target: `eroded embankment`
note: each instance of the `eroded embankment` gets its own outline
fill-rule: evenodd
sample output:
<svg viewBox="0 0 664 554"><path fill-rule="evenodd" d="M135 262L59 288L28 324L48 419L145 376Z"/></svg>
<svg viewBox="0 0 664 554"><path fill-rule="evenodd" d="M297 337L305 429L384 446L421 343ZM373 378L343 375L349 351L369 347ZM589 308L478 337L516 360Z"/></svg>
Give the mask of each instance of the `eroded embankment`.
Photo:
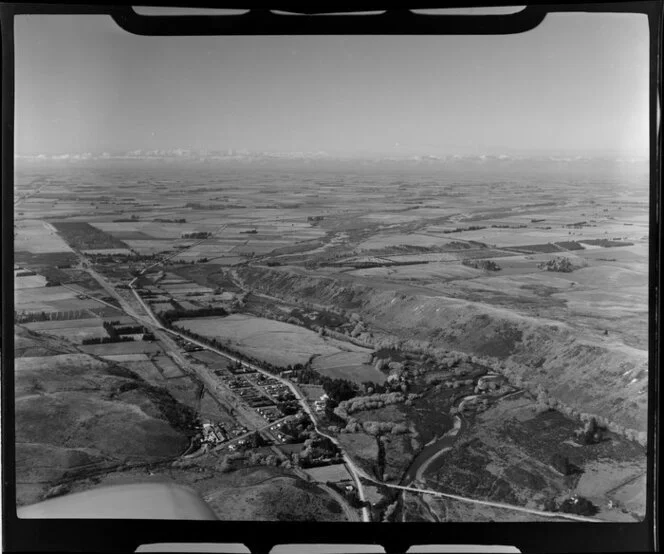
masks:
<svg viewBox="0 0 664 554"><path fill-rule="evenodd" d="M573 415L585 413L597 416L616 427L644 432L647 427L647 352L629 347L619 342L605 341L568 321L564 322L526 316L504 308L497 308L482 303L480 298L475 302L422 293L408 294L395 290L378 290L366 285L339 282L329 277L304 275L284 269L245 267L237 270L243 280L254 290L290 301L332 305L359 312L372 330L390 334L402 340L412 339L428 343L435 348L444 348L493 359L513 381L532 390L537 386L544 388L548 396L564 404Z"/></svg>

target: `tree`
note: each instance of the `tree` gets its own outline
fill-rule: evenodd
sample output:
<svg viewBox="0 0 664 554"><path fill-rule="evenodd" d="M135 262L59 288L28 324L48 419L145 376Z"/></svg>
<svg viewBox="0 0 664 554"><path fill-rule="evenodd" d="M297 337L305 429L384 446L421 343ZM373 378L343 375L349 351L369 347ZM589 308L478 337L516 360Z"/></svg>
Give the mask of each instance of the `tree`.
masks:
<svg viewBox="0 0 664 554"><path fill-rule="evenodd" d="M567 457L559 453L555 453L551 459L551 466L563 475L567 475L571 474L572 470L571 466Z"/></svg>
<svg viewBox="0 0 664 554"><path fill-rule="evenodd" d="M598 425L595 417L591 417L586 423L580 437L583 444L587 445L594 444L598 443L601 439L601 430Z"/></svg>
<svg viewBox="0 0 664 554"><path fill-rule="evenodd" d="M593 516L600 510L589 500L585 498L577 496L564 500L560 507L560 512L579 514L577 515Z"/></svg>
<svg viewBox="0 0 664 554"><path fill-rule="evenodd" d="M254 432L248 439L249 444L251 448L258 448L265 445L265 441L262 436L258 432Z"/></svg>

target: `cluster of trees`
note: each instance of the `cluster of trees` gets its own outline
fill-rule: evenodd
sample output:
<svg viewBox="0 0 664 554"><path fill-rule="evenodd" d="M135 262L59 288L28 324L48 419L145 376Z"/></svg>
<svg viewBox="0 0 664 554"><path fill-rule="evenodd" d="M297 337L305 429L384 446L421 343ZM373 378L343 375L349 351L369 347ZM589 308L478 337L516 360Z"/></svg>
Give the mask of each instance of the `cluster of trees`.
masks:
<svg viewBox="0 0 664 554"><path fill-rule="evenodd" d="M598 513L599 509L589 500L583 497L575 496L564 500L559 507L559 511L566 513L569 513L586 516L592 516Z"/></svg>
<svg viewBox="0 0 664 554"><path fill-rule="evenodd" d="M245 443L242 448L243 450L254 449L259 448L268 444L267 442L259 432L254 432L247 438Z"/></svg>
<svg viewBox="0 0 664 554"><path fill-rule="evenodd" d="M140 255L135 251L130 249L130 253L97 254L91 253L86 254L89 259L95 264L110 263L118 263L125 262L131 259L133 259Z"/></svg>
<svg viewBox="0 0 664 554"><path fill-rule="evenodd" d="M199 258L195 260L189 260L189 261L181 259L179 260L171 260L168 262L174 265L194 265L198 263L204 263L208 261L208 257L202 257L204 258Z"/></svg>
<svg viewBox="0 0 664 554"><path fill-rule="evenodd" d="M308 439L314 438L316 435L312 423L308 417L304 416L298 419L285 422L282 427L281 430L284 434L292 438L291 442L296 443L302 442Z"/></svg>
<svg viewBox="0 0 664 554"><path fill-rule="evenodd" d="M545 262L542 262L536 265L540 269L544 269L548 271L563 272L568 273L573 271L578 268L573 264L569 258L561 256L558 256L554 258Z"/></svg>
<svg viewBox="0 0 664 554"><path fill-rule="evenodd" d="M134 325L132 326L128 325L124 326L115 327L115 331L118 335L137 334L142 333L146 330L143 326L139 325Z"/></svg>
<svg viewBox="0 0 664 554"><path fill-rule="evenodd" d="M448 230L443 230L443 233L450 234L448 233L453 233L467 231L481 230L486 228L486 226L469 226L467 227L458 227L454 229Z"/></svg>
<svg viewBox="0 0 664 554"><path fill-rule="evenodd" d="M340 452L334 443L325 437L318 437L305 440L304 444L304 448L299 454L299 465L304 468L313 467L320 465L327 464L332 461L340 461L342 457Z"/></svg>
<svg viewBox="0 0 664 554"><path fill-rule="evenodd" d="M370 505L368 501L361 501L357 493L354 488L351 490L347 490L336 483L331 481L327 481L326 484L328 487L334 490L344 497L347 502L355 509L360 509L366 506Z"/></svg>
<svg viewBox="0 0 664 554"><path fill-rule="evenodd" d="M569 462L569 458L559 453L555 453L551 459L551 465L554 469L560 473L565 476L570 475L574 472L575 466Z"/></svg>
<svg viewBox="0 0 664 554"><path fill-rule="evenodd" d="M324 391L328 396L330 401L336 404L343 402L355 397L358 393L358 388L356 384L344 379L334 379L325 377L322 383Z"/></svg>
<svg viewBox="0 0 664 554"><path fill-rule="evenodd" d="M369 381L366 381L361 384L361 390L365 395L380 394L395 392L399 392L405 393L408 389L408 382L406 381L402 382L396 381L382 383L377 383Z"/></svg>
<svg viewBox="0 0 664 554"><path fill-rule="evenodd" d="M378 436L386 434L391 434L395 435L402 434L410 433L410 428L403 423L398 423L386 421L366 421L362 423L362 430L366 433L374 436ZM352 428L357 428L357 423L356 421Z"/></svg>
<svg viewBox="0 0 664 554"><path fill-rule="evenodd" d="M200 231L196 232L186 232L181 234L181 238L190 239L204 239L209 238L213 235L212 234L211 232L203 231Z"/></svg>
<svg viewBox="0 0 664 554"><path fill-rule="evenodd" d="M596 417L591 417L585 424L583 428L576 431L575 436L582 444L587 445L599 443L603 437L603 429L599 427L595 418Z"/></svg>
<svg viewBox="0 0 664 554"><path fill-rule="evenodd" d="M69 311L47 312L26 312L24 311L20 312L14 311L15 323L25 323L45 321L54 321L79 319L87 315L86 313L81 310L67 310Z"/></svg>
<svg viewBox="0 0 664 554"><path fill-rule="evenodd" d="M276 454L264 454L254 451L245 451L243 452L238 452L226 455L218 463L217 468L223 473L227 473L233 470L238 465L261 465L273 467L282 467L289 470L293 465L290 460L280 459Z"/></svg>
<svg viewBox="0 0 664 554"><path fill-rule="evenodd" d="M475 260L465 259L462 261L462 265L488 271L498 271L502 269L495 261L491 260Z"/></svg>
<svg viewBox="0 0 664 554"><path fill-rule="evenodd" d="M356 412L361 411L381 408L387 405L408 402L412 403L419 395L412 393L406 395L401 392L389 392L391 393L376 394L356 397L340 402L334 411L336 415L347 420L349 415Z"/></svg>

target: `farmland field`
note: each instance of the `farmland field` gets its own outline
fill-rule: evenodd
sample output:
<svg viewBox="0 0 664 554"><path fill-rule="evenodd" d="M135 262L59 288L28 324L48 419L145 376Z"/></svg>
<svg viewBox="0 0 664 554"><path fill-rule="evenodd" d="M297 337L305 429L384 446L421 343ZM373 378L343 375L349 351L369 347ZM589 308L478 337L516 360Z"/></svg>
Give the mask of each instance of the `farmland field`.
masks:
<svg viewBox="0 0 664 554"><path fill-rule="evenodd" d="M340 352L332 354L315 357L312 363L312 368L322 374L329 377L345 379L359 383L367 381L374 381L382 384L386 379L386 375L378 370L368 362L369 354L361 352Z"/></svg>
<svg viewBox="0 0 664 554"><path fill-rule="evenodd" d="M59 232L68 243L81 250L89 250L94 251L106 249L116 250L121 249L126 250L127 246L124 242L106 233L87 223L81 222L52 222L52 226Z"/></svg>
<svg viewBox="0 0 664 554"><path fill-rule="evenodd" d="M161 349L158 344L137 340L139 341L122 342L106 344L90 345L85 345L81 347L81 350L87 353L103 356L116 355L122 355L142 353L148 353L159 352Z"/></svg>
<svg viewBox="0 0 664 554"><path fill-rule="evenodd" d="M23 324L28 329L38 331L42 333L59 336L75 343L80 343L83 339L92 338L100 338L108 336L102 325L102 319L88 318L90 319L83 319L60 321L48 321Z"/></svg>
<svg viewBox="0 0 664 554"><path fill-rule="evenodd" d="M235 314L222 318L211 317L179 320L176 325L206 337L215 338L235 349L248 355L265 360L272 364L284 367L298 363L305 363L314 355L339 353L339 349L331 345L316 333L291 324L239 314Z"/></svg>
<svg viewBox="0 0 664 554"><path fill-rule="evenodd" d="M142 297L156 316L183 309L170 324L252 358L258 366L283 368L308 400L320 430L336 437L345 455L363 471L391 485L416 477L433 489L539 509L578 493L596 504L600 520L634 521L643 515L648 372L648 303L649 235L647 173L641 166L532 160L396 162L237 162L231 159L211 162L135 160L129 162L61 164L46 181L36 165L21 168L17 191L28 196L17 205L14 308L23 323L16 341L20 435L21 500L28 503L48 495L73 471L68 491L148 478L192 485L222 518L240 520L345 519L344 511L326 490L304 482L288 468L318 451L308 440L316 437L299 407L280 386L245 377L226 359L156 326L135 295ZM539 516L407 493L393 508L395 521L541 521ZM289 414L298 443L289 444L251 404L263 391L274 399L273 417ZM121 327L146 326L146 340L82 345L82 339L106 337L103 321ZM373 521L380 521L397 498L387 486L365 486ZM315 482L350 480L343 464L302 467ZM598 444L578 445L573 434L593 416L606 434ZM185 421L220 425L218 443L201 447L202 428L178 428ZM583 471L564 477L550 463L558 452ZM106 469L129 460L144 463L168 459L163 467ZM498 375L507 382L496 390L479 388L479 376ZM257 428L266 445L239 444ZM88 297L88 293L120 307L114 310ZM195 309L230 314L199 317ZM97 484L85 471L98 467Z"/></svg>

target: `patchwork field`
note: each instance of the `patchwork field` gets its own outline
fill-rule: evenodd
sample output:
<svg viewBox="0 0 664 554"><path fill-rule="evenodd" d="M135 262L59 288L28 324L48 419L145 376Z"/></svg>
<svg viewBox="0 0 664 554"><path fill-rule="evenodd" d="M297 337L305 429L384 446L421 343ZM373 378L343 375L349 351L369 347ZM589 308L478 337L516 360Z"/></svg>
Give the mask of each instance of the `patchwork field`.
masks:
<svg viewBox="0 0 664 554"><path fill-rule="evenodd" d="M237 444L249 422L264 427L265 417L246 408L225 383L228 363L215 355L162 339L81 346L83 339L104 337L103 320L135 321L85 295L112 301L117 294L138 313L144 313L127 285L138 274L140 291L156 313L214 307L232 315L175 320L176 325L274 366L305 365L303 380L318 382L319 375L353 382L358 396L374 391L405 391L417 395L354 411L347 427L319 408L319 424L334 429L345 452L367 473L391 483L422 478L435 489L538 508L576 493L593 501L602 519L627 522L642 518L645 504L645 438L648 391L649 198L647 165L606 161L480 160L326 161L222 159L202 163L177 159L96 161L19 167L16 175L15 308L23 325L16 339L18 470L21 503L92 486L152 479L194 486L223 520L344 520L345 512L329 492L260 457L276 455L270 447L204 450L191 441L193 416L222 425ZM405 493L390 517L412 521L540 521L540 517ZM477 396L476 379L490 369L503 374L522 397L490 403L483 412L453 415L463 397ZM591 413L612 428L598 444L578 446L570 439ZM382 486L368 489L376 522L398 498ZM341 481L350 478L343 465L305 468L314 481ZM551 457L559 452L581 471L565 476L552 467ZM449 438L448 450L423 466L429 448ZM298 444L286 447L289 467L311 448ZM310 402L318 400L331 383L302 387ZM545 410L532 399L539 394L557 410ZM265 429L263 437L280 444L274 430ZM376 368L377 352L388 358ZM92 269L107 282L102 288Z"/></svg>

